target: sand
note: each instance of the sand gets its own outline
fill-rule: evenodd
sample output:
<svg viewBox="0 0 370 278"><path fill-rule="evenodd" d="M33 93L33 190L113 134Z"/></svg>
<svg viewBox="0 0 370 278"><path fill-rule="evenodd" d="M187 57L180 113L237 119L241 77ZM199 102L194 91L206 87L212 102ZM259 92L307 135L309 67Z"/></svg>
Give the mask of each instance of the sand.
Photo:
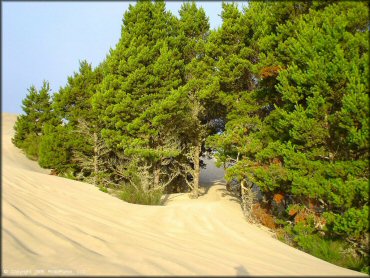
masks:
<svg viewBox="0 0 370 278"><path fill-rule="evenodd" d="M129 204L100 191L92 185L49 175L50 171L40 168L37 163L29 160L11 142L16 115L2 113L2 275L155 275L227 275L231 276L266 275L329 275L335 276L362 275L360 273L336 266L295 249L273 238L270 232L263 228L248 223L244 220L239 203L228 195L223 184L223 172L209 162L207 169L202 172L203 195L198 199L189 199L186 194L173 194L165 196L166 206L146 206Z"/></svg>

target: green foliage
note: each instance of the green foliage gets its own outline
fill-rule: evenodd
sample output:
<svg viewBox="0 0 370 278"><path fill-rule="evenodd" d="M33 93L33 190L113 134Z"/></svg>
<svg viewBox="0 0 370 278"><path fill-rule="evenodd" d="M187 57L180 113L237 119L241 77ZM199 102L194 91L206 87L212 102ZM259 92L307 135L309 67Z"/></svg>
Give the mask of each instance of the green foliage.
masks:
<svg viewBox="0 0 370 278"><path fill-rule="evenodd" d="M45 133L41 140L40 144L39 153L39 165L44 168L49 168L56 169L59 173L65 171L71 167L70 162L71 151L70 148L70 136L71 138L70 130L65 126L58 126L54 127L50 125L45 127L44 132Z"/></svg>
<svg viewBox="0 0 370 278"><path fill-rule="evenodd" d="M136 166L145 168L153 182L148 184L149 187L156 187L168 184L175 180L174 174L185 180L189 176L195 175L191 170L195 157L199 160L202 139L206 136L205 127L201 128L201 121L211 121L204 113L205 109L200 100L200 88L205 87L211 69L204 60L205 50L205 40L208 34L209 24L203 9L198 9L194 3L185 3L180 10L180 19L165 11L164 2L156 2L142 1L131 7L124 15L121 40L108 56L104 66L104 78L101 83L98 92L93 98L93 109L103 124L102 138L113 152L123 154L125 163L119 168L128 168L135 159ZM123 179L132 180L135 176L126 171Z"/></svg>
<svg viewBox="0 0 370 278"><path fill-rule="evenodd" d="M119 194L119 198L129 203L145 205L161 205L162 190L154 189L149 191L145 191L142 187L138 186L128 185L123 185L122 190Z"/></svg>
<svg viewBox="0 0 370 278"><path fill-rule="evenodd" d="M140 160L140 166L153 165L152 169L147 170L153 174L157 172L155 181L159 182L157 168L161 169L161 160L176 155L176 150L167 147L165 140L169 133L168 129L175 130L165 109L154 109L160 107L171 94L172 90L177 89L182 83L183 62L178 48L179 43L177 39L177 19L171 14L165 11L165 3L159 2L141 1L134 6L130 5L129 9L124 15L121 40L107 58L103 79L98 92L93 98L93 106L95 113L99 115L104 127L101 133L103 138L112 151L124 154L124 161L131 161L134 157ZM175 105L168 101L166 105ZM126 176L127 179L132 179L132 176Z"/></svg>
<svg viewBox="0 0 370 278"><path fill-rule="evenodd" d="M30 132L27 125L27 118L24 116L26 115L19 115L17 118L16 122L14 127L15 133L14 137L12 139L12 143L17 147L22 149L26 138L29 134Z"/></svg>
<svg viewBox="0 0 370 278"><path fill-rule="evenodd" d="M59 175L62 177L73 180L77 180L77 179L74 173L75 171L73 169L69 168L65 170Z"/></svg>
<svg viewBox="0 0 370 278"><path fill-rule="evenodd" d="M21 145L21 146L25 153L28 158L32 160L38 160L39 158L39 147L41 139L40 136L38 136L34 134L29 134L24 140Z"/></svg>
<svg viewBox="0 0 370 278"><path fill-rule="evenodd" d="M348 249L348 244L341 240L337 240L325 239L316 234L298 238L297 241L298 246L304 251L314 256L334 264L354 270L359 271L367 271L363 268L367 266L366 258L359 257L355 254L348 253L344 252Z"/></svg>
<svg viewBox="0 0 370 278"><path fill-rule="evenodd" d="M332 212L325 213L326 220L327 218L328 225L334 233L340 235L348 237L348 238L357 239L361 238L364 234L368 233L369 229L369 208L366 204L362 209L350 208L342 214L336 214Z"/></svg>
<svg viewBox="0 0 370 278"><path fill-rule="evenodd" d="M69 76L67 85L59 90L54 96L53 101L53 107L58 115L67 121L69 125L76 126L80 119L91 120L97 117L92 113L91 104L91 98L95 92L96 87L99 81L100 76L98 71L94 71L91 66L87 61L81 61L78 74L75 72L73 76Z"/></svg>
<svg viewBox="0 0 370 278"><path fill-rule="evenodd" d="M11 139L14 145L24 150L27 157L33 160L37 160L39 153L39 146L43 132L44 125L48 123L55 123L55 118L51 106L51 101L49 93L50 91L49 83L44 80L42 87L38 92L34 85L28 89L28 93L26 97L22 102L22 108L25 114L18 116L14 127L15 133L14 137Z"/></svg>
<svg viewBox="0 0 370 278"><path fill-rule="evenodd" d="M241 96L236 86L231 87L230 93L237 99L229 112L225 130L222 134L209 138L209 145L217 150L217 155L227 167L227 180L246 178L259 186L267 198L272 198L275 193L282 193L291 196L289 202L305 205L313 201L318 209L329 212L327 228L333 233L343 237L360 238L368 231L368 183L368 138L369 116L368 81L365 77L368 70L366 64L368 60L368 18L365 3L336 3L323 5L287 3L276 3L269 5L262 3L252 3L244 14L246 25L241 42L250 42L243 47L249 50L254 65L250 66L251 72L257 82L255 86L245 87L245 91ZM224 17L237 18L237 12L233 12L232 6L224 6ZM234 55L244 53L235 44L231 50ZM229 19L225 18L222 28L228 29L227 23ZM257 26L264 14L271 14ZM231 77L231 71L225 71L226 76ZM221 87L226 91L226 80ZM353 18L353 14L358 14L357 19ZM225 67L220 66L221 74ZM235 81L242 79L230 78ZM218 36L223 34L221 29Z"/></svg>
<svg viewBox="0 0 370 278"><path fill-rule="evenodd" d="M64 121L65 125L54 132L64 134L59 136L57 134L53 135L58 147L54 146L52 148L62 148L59 158L55 158L60 161L54 163L56 167L66 169L73 168L75 175L81 180L91 181L91 176L97 176L96 169L92 157L96 156L100 160L102 155L98 151L98 145L101 137L99 134L101 130L100 122L97 115L92 109L92 98L95 94L103 77L102 74L101 66L93 69L87 61L81 61L79 71L72 76L68 77L68 81L67 85L59 90L54 96L53 103L53 107L58 117ZM102 164L95 160L95 164ZM52 150L51 146L48 150ZM52 152L48 155L52 156ZM62 166L64 162L65 166Z"/></svg>
<svg viewBox="0 0 370 278"><path fill-rule="evenodd" d="M109 193L107 188L103 186L101 186L100 185L99 190L105 193Z"/></svg>
<svg viewBox="0 0 370 278"><path fill-rule="evenodd" d="M260 187L267 202L272 204L274 194L284 194L286 205L309 207L326 218L324 229L328 236L352 240L361 246L364 236L369 232L368 215L369 185L368 181L369 103L368 63L368 28L369 20L366 3L315 3L265 3L252 2L242 15L233 5L223 5L223 26L209 38L221 47L212 49L219 56L217 64L221 90L228 109L227 120L224 132L208 138L207 145L215 149L218 160L226 169L227 181L247 179ZM313 242L317 242L317 238L309 238L305 244L305 237L313 237L319 228L305 223L291 227L298 245L323 258L334 261L324 250L314 250ZM291 217L286 214L279 216L283 222ZM244 64L243 79L237 75ZM237 27L239 22L243 22L243 27ZM329 249L329 243L322 248ZM223 51L228 56L222 57Z"/></svg>
<svg viewBox="0 0 370 278"><path fill-rule="evenodd" d="M367 264L369 257L367 253L358 254L358 250L355 250L351 244L340 238L324 236L316 231L312 224L308 223L300 222L294 225L291 225L283 221L279 222L285 227L278 232L278 239L292 246L297 247L303 251L321 259L339 266L366 273L368 273L368 269Z"/></svg>

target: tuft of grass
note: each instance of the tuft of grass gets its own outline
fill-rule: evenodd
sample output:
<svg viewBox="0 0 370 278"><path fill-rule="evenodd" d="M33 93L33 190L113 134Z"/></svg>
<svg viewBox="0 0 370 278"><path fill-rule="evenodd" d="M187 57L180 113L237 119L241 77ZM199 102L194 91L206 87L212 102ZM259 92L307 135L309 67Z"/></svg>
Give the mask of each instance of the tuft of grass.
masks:
<svg viewBox="0 0 370 278"><path fill-rule="evenodd" d="M61 173L60 172L60 176L65 178L73 180L77 180L77 179L74 174L72 169L69 169L65 171Z"/></svg>
<svg viewBox="0 0 370 278"><path fill-rule="evenodd" d="M118 196L120 199L129 203L147 205L162 205L161 196L162 198L162 190L154 190L144 191L140 186L136 187L132 185L125 185L122 189Z"/></svg>
<svg viewBox="0 0 370 278"><path fill-rule="evenodd" d="M328 262L342 267L369 274L369 270L368 263L369 257L359 255L354 250L351 252L351 248L347 242L341 239L329 239L316 234L295 235L288 229L278 229L277 238L285 243L298 248L303 251Z"/></svg>
<svg viewBox="0 0 370 278"><path fill-rule="evenodd" d="M314 256L324 260L335 264L339 262L343 259L343 252L345 247L343 243L344 242L322 238L317 235L306 235L304 236L300 236L296 237L297 244L302 250Z"/></svg>
<svg viewBox="0 0 370 278"><path fill-rule="evenodd" d="M103 192L108 193L108 189L104 186L100 186L99 189L99 190Z"/></svg>
<svg viewBox="0 0 370 278"><path fill-rule="evenodd" d="M355 252L348 252L349 248L348 243L343 240L337 239L328 239L320 237L320 236L316 234L304 237L300 237L298 241L298 245L302 248L302 250L314 256L334 264L340 266L357 271L366 271L367 263L367 258L359 255Z"/></svg>

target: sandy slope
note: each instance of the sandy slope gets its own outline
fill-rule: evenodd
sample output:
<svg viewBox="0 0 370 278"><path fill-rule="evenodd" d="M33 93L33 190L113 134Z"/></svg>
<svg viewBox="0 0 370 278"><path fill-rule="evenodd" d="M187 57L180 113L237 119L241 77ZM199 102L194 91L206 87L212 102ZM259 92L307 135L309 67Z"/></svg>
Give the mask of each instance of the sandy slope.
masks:
<svg viewBox="0 0 370 278"><path fill-rule="evenodd" d="M359 275L360 273L338 267L313 257L288 246L272 238L267 231L247 223L243 219L239 204L226 195L222 181L222 172L211 165L202 175L203 184L215 183L205 188L206 193L197 200L192 200L183 194L174 194L168 197L166 207L153 207L129 204L100 191L94 186L49 175L35 163L26 159L19 150L11 144L12 129L16 116L3 113L2 124L3 131L2 154L2 260L3 274L18 275L73 275L77 274L92 275L296 275Z"/></svg>

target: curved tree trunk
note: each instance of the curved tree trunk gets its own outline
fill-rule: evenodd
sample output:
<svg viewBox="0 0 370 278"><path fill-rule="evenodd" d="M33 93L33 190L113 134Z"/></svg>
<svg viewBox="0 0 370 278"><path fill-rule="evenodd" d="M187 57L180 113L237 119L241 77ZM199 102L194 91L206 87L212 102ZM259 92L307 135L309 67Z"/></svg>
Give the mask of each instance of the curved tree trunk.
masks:
<svg viewBox="0 0 370 278"><path fill-rule="evenodd" d="M194 171L193 190L192 194L194 198L198 198L199 194L199 190L200 172L200 158L201 148L200 141L198 141L198 143L196 147L194 149L193 159L194 165Z"/></svg>
<svg viewBox="0 0 370 278"><path fill-rule="evenodd" d="M98 167L98 137L96 132L95 131L93 135L94 143L94 154L93 158L94 176L94 185L97 186L97 180L99 168Z"/></svg>

